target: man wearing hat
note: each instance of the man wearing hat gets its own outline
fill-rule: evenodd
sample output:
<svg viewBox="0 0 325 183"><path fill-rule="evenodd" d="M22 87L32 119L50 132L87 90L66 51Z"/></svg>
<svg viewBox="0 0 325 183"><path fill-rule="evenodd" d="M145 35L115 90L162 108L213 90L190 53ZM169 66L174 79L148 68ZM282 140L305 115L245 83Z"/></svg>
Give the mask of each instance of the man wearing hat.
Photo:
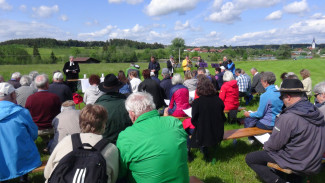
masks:
<svg viewBox="0 0 325 183"><path fill-rule="evenodd" d="M131 119L130 121L129 115L125 108L125 102L126 98L124 94L119 93L119 90L123 85L117 78L114 74L109 74L105 76L104 81L99 84L99 89L106 94L98 98L95 104L101 105L106 108L108 114L108 118L103 136L108 139L115 144L119 133L132 124Z"/></svg>
<svg viewBox="0 0 325 183"><path fill-rule="evenodd" d="M79 75L80 69L78 63L73 61L74 57L72 56L69 57L69 62L66 62L64 66L63 71L66 76L66 80L75 79L79 79ZM68 81L68 84L72 92L78 91L77 90L77 81Z"/></svg>
<svg viewBox="0 0 325 183"><path fill-rule="evenodd" d="M16 104L16 95L14 87L8 83L0 83L0 111L1 109L0 118L0 163L0 182L12 179L21 176L20 182L28 182L28 173L41 165L40 155L36 146L34 142L37 137L38 129L36 125L33 121L31 116L28 110Z"/></svg>
<svg viewBox="0 0 325 183"><path fill-rule="evenodd" d="M321 159L325 149L325 124L323 114L312 104L304 97L304 92L303 85L299 79L285 79L283 82L279 91L281 94L280 98L282 99L286 108L283 110L276 121L272 134L268 141L264 145L264 150L250 153L246 157L246 163L266 182L285 182L287 181L298 182L302 180L301 176L314 174L319 172L321 168ZM290 169L294 172L287 177L293 180L285 180L267 166L267 162L277 163L281 168Z"/></svg>
<svg viewBox="0 0 325 183"><path fill-rule="evenodd" d="M66 101L68 100L72 100L72 93L70 89L63 81L63 74L60 72L55 72L53 76L53 83L49 85L49 92L52 93L53 93L59 96L61 103L61 104Z"/></svg>

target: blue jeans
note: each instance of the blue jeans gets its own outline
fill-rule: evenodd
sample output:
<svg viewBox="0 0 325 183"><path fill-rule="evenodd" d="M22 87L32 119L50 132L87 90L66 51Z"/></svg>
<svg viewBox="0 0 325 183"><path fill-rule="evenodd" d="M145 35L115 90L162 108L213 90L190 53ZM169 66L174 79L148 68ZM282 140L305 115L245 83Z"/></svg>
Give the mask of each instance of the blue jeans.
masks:
<svg viewBox="0 0 325 183"><path fill-rule="evenodd" d="M272 130L273 128L273 126L268 126L260 122L258 118L247 117L246 119L245 117L244 123L245 121L244 126L245 128L254 127L256 126L257 127L261 129L268 130ZM249 140L254 140L254 137L248 137Z"/></svg>

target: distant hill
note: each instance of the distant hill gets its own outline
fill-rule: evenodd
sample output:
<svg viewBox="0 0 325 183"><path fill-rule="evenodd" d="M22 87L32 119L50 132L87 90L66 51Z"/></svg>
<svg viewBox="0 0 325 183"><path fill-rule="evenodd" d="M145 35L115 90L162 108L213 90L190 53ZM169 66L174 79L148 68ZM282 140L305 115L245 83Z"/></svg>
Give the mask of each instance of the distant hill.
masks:
<svg viewBox="0 0 325 183"><path fill-rule="evenodd" d="M10 45L14 44L25 45L31 47L35 45L40 48L43 47L102 47L106 45L107 46L127 46L138 49L144 49L149 48L154 49L162 48L166 47L162 44L156 43L152 44L148 43L135 41L124 39L109 39L111 40L105 42L103 41L84 41L74 40L70 39L65 41L61 40L58 40L50 38L27 38L25 39L16 39L5 41L0 43L0 45Z"/></svg>

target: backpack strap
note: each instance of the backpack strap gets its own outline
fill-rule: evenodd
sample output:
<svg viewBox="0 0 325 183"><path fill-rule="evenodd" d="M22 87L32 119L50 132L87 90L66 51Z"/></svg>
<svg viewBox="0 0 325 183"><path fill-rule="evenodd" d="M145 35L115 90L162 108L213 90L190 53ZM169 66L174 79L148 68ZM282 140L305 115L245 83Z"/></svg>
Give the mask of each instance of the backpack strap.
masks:
<svg viewBox="0 0 325 183"><path fill-rule="evenodd" d="M71 136L73 148L73 150L75 150L82 146L81 138L80 137L80 133L74 133L76 134L72 134Z"/></svg>
<svg viewBox="0 0 325 183"><path fill-rule="evenodd" d="M92 147L98 151L102 151L106 146L109 142L109 140L105 138L103 138Z"/></svg>

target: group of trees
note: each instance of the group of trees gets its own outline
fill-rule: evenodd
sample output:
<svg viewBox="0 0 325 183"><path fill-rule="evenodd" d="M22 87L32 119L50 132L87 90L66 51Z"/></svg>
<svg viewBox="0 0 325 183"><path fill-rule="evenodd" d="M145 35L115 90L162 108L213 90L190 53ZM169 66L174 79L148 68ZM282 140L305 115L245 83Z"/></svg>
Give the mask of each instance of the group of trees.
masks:
<svg viewBox="0 0 325 183"><path fill-rule="evenodd" d="M54 39L44 38L40 38L36 39L20 39L7 41L0 43L0 64L35 64L44 63L53 64L66 59L68 55L57 57L53 51L47 55L41 55L38 49L41 48L52 48L60 47L61 50L66 48L70 50L66 53L78 57L91 57L101 61L110 63L123 62L149 61L151 56L154 56L159 59L168 59L170 55L174 56L177 61L179 56L181 61L187 55L193 57L202 56L204 60L211 61L220 61L225 56L234 60L250 60L258 57L273 56L279 59L287 59L291 58L291 51L293 51L293 46L285 45L271 45L263 46L263 49L252 47L234 47L229 46L219 47L224 51L211 53L185 52L185 41L181 38L176 38L172 40L171 45L167 46L157 43L151 44L123 39L110 39L105 42L101 41L79 41L75 40L59 41ZM26 46L32 48L32 53L30 54L25 50ZM312 56L318 56L317 50L312 50ZM201 47L207 50L213 49L209 47ZM324 54L325 50L321 50L320 53Z"/></svg>

